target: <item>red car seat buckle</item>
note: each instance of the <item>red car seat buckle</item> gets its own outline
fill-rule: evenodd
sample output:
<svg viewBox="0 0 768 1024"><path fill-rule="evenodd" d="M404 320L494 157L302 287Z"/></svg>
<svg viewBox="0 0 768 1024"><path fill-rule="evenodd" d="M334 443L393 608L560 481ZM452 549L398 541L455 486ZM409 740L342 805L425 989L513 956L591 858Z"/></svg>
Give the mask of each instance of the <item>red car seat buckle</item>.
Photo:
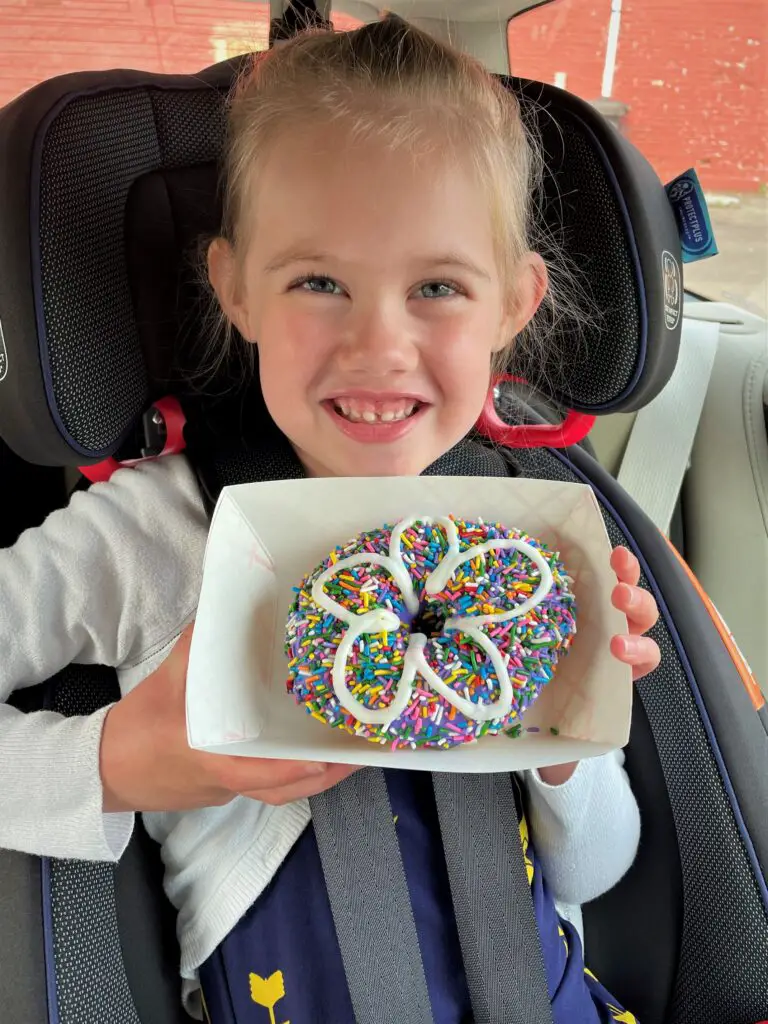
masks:
<svg viewBox="0 0 768 1024"><path fill-rule="evenodd" d="M495 392L499 384L505 381L510 381L523 384L528 383L522 379L508 374L504 374L494 377L476 426L477 430L486 437L498 444L513 448L535 448L542 447L565 448L579 443L588 435L596 420L595 416L570 410L561 424L531 424L511 425L504 422L497 412L495 401Z"/></svg>
<svg viewBox="0 0 768 1024"><path fill-rule="evenodd" d="M139 435L139 456L123 459L112 457L93 465L80 467L80 472L93 483L108 481L117 469L134 466L141 462L172 454L178 454L185 449L184 431L186 419L179 401L170 395L154 403L143 415Z"/></svg>

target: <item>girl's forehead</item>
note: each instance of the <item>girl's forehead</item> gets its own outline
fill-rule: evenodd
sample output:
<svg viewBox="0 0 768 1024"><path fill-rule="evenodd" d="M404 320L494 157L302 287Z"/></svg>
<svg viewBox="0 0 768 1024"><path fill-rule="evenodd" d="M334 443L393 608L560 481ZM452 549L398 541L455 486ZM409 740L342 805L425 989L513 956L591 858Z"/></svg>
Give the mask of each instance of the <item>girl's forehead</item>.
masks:
<svg viewBox="0 0 768 1024"><path fill-rule="evenodd" d="M363 187L370 183L381 185L390 182L392 172L396 172L403 183L428 188L430 181L444 178L448 175L459 176L469 182L472 164L458 146L453 146L434 128L422 125L410 132L407 126L364 124L356 129L354 123L332 122L299 126L282 132L270 141L262 172L275 185L275 179L287 186L298 180L307 188L312 181L322 188L332 183Z"/></svg>
<svg viewBox="0 0 768 1024"><path fill-rule="evenodd" d="M317 127L300 132L286 133L271 146L254 182L253 212L257 235L265 245L285 244L286 237L294 236L303 241L330 239L359 239L368 245L385 246L404 235L416 245L449 249L459 244L482 252L492 249L491 210L487 189L476 179L470 163L435 140L434 144L413 150L388 144L387 138L368 137L357 141L337 129L324 131Z"/></svg>

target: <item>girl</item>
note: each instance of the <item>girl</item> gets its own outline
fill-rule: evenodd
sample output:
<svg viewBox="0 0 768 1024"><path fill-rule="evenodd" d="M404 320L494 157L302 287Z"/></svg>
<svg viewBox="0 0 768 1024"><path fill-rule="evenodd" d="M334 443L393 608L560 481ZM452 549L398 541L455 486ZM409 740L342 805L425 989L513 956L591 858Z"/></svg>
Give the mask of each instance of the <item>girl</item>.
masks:
<svg viewBox="0 0 768 1024"><path fill-rule="evenodd" d="M419 474L464 438L478 417L494 365L551 297L545 263L527 234L540 159L524 129L515 100L477 64L393 18L348 34L307 34L258 59L239 85L230 107L225 230L208 252L209 276L225 319L257 351L261 385L268 410L310 476ZM124 699L89 717L63 719L48 712L26 715L0 704L0 845L40 855L116 861L129 841L136 811L163 849L166 892L176 907L188 1006L199 1015L201 978L213 1024L291 1020L292 1024L351 1024L353 1018L306 800L350 775L350 767L222 757L194 752L186 744L184 693L190 629L199 590L207 522L192 471L181 456L118 472L109 483L92 487L0 555L0 697L45 679L72 661L117 665ZM584 968L578 928L555 912L555 904L582 904L613 886L631 865L639 838L638 811L619 757L610 756L524 774L528 819L521 826L555 1020L569 1024L632 1019ZM406 868L435 1022L457 1024L471 1013L430 785L422 773L388 771L387 782ZM612 652L640 677L657 666L659 650L644 634L658 616L652 597L637 587L640 566L620 548L611 561L619 579L613 602L629 616L629 635L614 638Z"/></svg>

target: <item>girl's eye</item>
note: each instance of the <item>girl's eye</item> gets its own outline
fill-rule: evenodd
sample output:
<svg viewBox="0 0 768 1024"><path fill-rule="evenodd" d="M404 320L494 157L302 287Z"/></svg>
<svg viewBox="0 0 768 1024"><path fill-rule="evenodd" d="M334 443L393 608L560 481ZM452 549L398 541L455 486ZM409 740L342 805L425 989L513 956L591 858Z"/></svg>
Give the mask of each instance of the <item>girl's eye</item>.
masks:
<svg viewBox="0 0 768 1024"><path fill-rule="evenodd" d="M343 294L342 288L333 280L327 277L312 275L308 275L293 283L292 288L299 288L302 290L318 294L333 295L338 295Z"/></svg>
<svg viewBox="0 0 768 1024"><path fill-rule="evenodd" d="M448 298L458 294L459 290L457 286L448 281L430 281L420 286L418 290L423 298L432 299Z"/></svg>

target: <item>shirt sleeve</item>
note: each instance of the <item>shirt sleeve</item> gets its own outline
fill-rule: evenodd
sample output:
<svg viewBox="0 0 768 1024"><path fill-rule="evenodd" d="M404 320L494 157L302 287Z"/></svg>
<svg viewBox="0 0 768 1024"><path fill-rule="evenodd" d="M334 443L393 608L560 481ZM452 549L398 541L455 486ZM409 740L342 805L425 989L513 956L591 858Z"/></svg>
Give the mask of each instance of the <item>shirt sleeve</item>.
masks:
<svg viewBox="0 0 768 1024"><path fill-rule="evenodd" d="M567 904L583 904L595 899L617 884L633 863L639 845L640 829L639 809L624 768L624 752L618 751L598 757L582 760L568 781L556 787L543 782L537 770L525 773L531 834L535 849L554 899Z"/></svg>
<svg viewBox="0 0 768 1024"><path fill-rule="evenodd" d="M118 860L133 832L133 814L103 814L99 759L101 736L107 707L89 716L65 717L46 711L23 714L6 703L12 691L40 683L71 663L127 666L162 648L192 616L198 598L208 524L192 473L184 458L172 457L131 470L120 470L110 481L74 495L68 507L51 514L40 528L27 531L14 546L0 553L0 847L38 855L93 860Z"/></svg>

